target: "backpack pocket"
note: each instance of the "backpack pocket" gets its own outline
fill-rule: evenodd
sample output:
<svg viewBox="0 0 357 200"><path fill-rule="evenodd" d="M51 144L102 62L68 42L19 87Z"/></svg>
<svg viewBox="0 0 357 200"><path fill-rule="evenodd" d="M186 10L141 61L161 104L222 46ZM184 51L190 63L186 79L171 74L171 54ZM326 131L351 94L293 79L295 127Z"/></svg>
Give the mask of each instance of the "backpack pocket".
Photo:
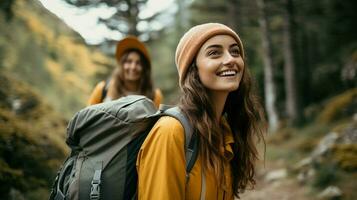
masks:
<svg viewBox="0 0 357 200"><path fill-rule="evenodd" d="M49 200L61 200L66 199L66 198L72 177L74 172L74 168L77 158L78 154L70 157L66 160L61 168L57 174L52 190Z"/></svg>

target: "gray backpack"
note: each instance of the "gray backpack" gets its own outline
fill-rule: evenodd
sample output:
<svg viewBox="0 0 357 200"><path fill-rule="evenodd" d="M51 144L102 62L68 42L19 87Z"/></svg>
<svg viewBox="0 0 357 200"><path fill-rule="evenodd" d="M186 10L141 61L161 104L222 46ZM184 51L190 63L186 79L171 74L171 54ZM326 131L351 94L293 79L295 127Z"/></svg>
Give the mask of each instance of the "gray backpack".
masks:
<svg viewBox="0 0 357 200"><path fill-rule="evenodd" d="M67 128L67 137L66 142L71 149L71 153L59 171L55 180L49 200L93 200L126 199L124 200L136 199L137 185L136 158L141 145L153 126L161 116L171 116L179 120L183 126L185 131L185 142L186 162L186 180L188 180L189 174L197 158L198 146L198 141L193 133L192 128L187 119L180 111L178 107L169 108L168 106L162 106L158 111L151 100L143 96L133 95L109 102L90 106L76 113L70 122Z"/></svg>

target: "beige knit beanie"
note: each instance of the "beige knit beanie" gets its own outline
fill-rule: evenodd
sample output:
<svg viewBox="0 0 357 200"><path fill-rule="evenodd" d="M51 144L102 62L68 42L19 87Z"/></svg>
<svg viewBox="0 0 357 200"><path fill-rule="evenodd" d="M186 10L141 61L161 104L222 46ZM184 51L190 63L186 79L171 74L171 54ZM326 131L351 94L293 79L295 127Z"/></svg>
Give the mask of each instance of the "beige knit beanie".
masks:
<svg viewBox="0 0 357 200"><path fill-rule="evenodd" d="M175 62L178 70L179 76L179 82L181 87L184 79L185 79L188 67L191 65L198 52L201 47L207 40L216 35L229 35L233 37L237 42L241 51L241 55L244 60L244 51L242 43L238 35L233 30L226 26L222 24L216 23L207 23L199 25L193 27L183 35L177 47L175 57Z"/></svg>

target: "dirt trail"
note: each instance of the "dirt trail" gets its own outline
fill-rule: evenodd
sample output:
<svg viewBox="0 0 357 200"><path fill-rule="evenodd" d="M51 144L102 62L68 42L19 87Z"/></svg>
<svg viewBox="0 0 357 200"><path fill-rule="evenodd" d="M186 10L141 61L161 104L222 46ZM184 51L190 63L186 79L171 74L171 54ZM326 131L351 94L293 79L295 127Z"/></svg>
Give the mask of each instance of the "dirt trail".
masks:
<svg viewBox="0 0 357 200"><path fill-rule="evenodd" d="M275 170L282 169L283 165L282 163L278 164L266 163L269 161L266 161L265 166L258 169L257 176L257 184L254 190L248 190L243 194L241 196L241 200L310 200L317 199L308 195L309 191L307 187L300 185L295 177L288 177L273 181L269 181L265 178L268 173Z"/></svg>
<svg viewBox="0 0 357 200"><path fill-rule="evenodd" d="M270 183L266 182L259 181L255 190L250 191L246 191L241 197L241 200L311 200L315 199L307 196L308 191L306 188L299 186L297 182L291 179L285 179L287 180L283 180Z"/></svg>

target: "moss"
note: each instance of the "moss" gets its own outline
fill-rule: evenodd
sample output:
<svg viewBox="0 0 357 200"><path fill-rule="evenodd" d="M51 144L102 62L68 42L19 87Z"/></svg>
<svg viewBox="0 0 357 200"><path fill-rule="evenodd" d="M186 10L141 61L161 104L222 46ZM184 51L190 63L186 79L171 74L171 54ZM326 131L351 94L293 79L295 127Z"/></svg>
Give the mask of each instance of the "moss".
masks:
<svg viewBox="0 0 357 200"><path fill-rule="evenodd" d="M337 162L342 169L348 170L352 171L357 169L357 144L338 144L334 146L333 151L333 157L336 162L337 160Z"/></svg>
<svg viewBox="0 0 357 200"><path fill-rule="evenodd" d="M347 129L345 128L349 128L351 125L351 124L355 123L353 121L353 119L346 119L348 120L343 120L338 122L337 124L336 122L331 130L332 132L336 132L340 134L344 132Z"/></svg>
<svg viewBox="0 0 357 200"><path fill-rule="evenodd" d="M0 183L1 187L0 188L0 192L3 194L10 190L10 187L23 188L24 188L26 184L24 180L23 171L20 169L15 169L11 168L8 164L1 159L0 162Z"/></svg>
<svg viewBox="0 0 357 200"><path fill-rule="evenodd" d="M270 144L280 144L287 141L288 140L293 136L296 130L292 128L283 128L281 129L280 129L274 133L273 133L267 138L266 142Z"/></svg>
<svg viewBox="0 0 357 200"><path fill-rule="evenodd" d="M314 140L300 140L300 141L296 143L296 149L297 149L302 152L305 153L311 152L317 145L318 144L318 140L316 139Z"/></svg>
<svg viewBox="0 0 357 200"><path fill-rule="evenodd" d="M335 183L334 184L339 187L342 191L344 198L344 200L353 200L357 199L357 194L356 190L357 186L357 181L353 181L353 180L357 180L357 172L349 172L337 170L337 172L336 173L339 178L337 182Z"/></svg>
<svg viewBox="0 0 357 200"><path fill-rule="evenodd" d="M354 114L356 112L357 96L357 88L354 88L334 97L327 102L324 107L323 111L318 115L317 120L318 123L330 123L335 120Z"/></svg>
<svg viewBox="0 0 357 200"><path fill-rule="evenodd" d="M43 199L49 196L49 190L46 188L41 188L41 187L34 190L31 190L24 195L26 196L28 200L34 200Z"/></svg>
<svg viewBox="0 0 357 200"><path fill-rule="evenodd" d="M25 199L43 199L47 197L36 198L44 194L42 188L49 188L58 169L63 160L68 153L68 148L66 147L64 138L66 127L66 121L59 115L47 104L42 99L38 94L34 92L26 85L7 74L0 74L0 84L5 87L0 87L0 92L3 96L0 99L0 157L0 192L6 196L12 188L25 195ZM26 107L20 110L13 109L12 103L14 99L21 99ZM27 105L26 102L32 102Z"/></svg>

